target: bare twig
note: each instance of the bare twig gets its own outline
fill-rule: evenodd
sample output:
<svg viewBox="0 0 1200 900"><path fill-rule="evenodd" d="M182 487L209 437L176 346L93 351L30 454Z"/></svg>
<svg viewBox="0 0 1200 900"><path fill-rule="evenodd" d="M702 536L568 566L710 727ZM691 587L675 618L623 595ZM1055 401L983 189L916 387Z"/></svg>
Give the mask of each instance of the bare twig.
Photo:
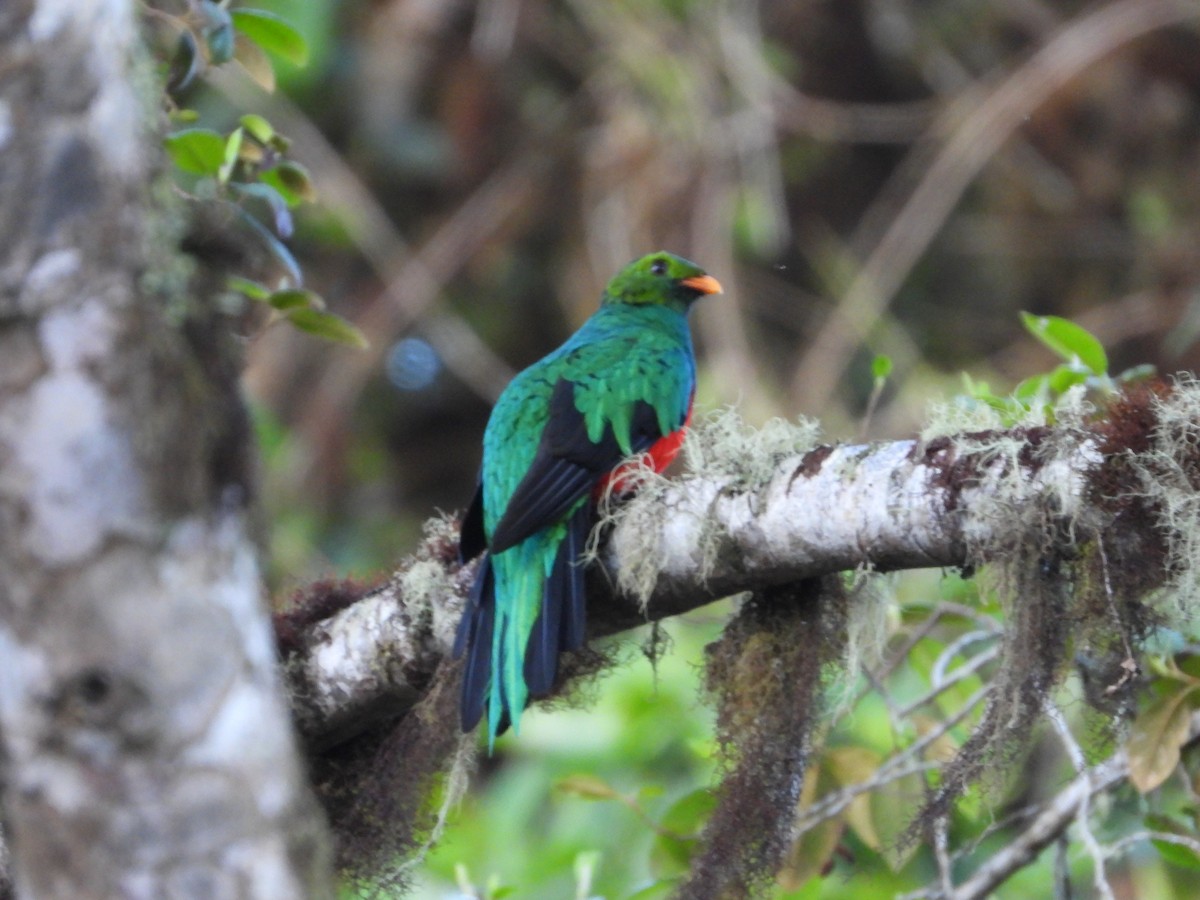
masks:
<svg viewBox="0 0 1200 900"><path fill-rule="evenodd" d="M826 795L819 801L802 810L794 826L794 834L799 835L845 810L856 797L908 776L938 768L940 763L933 761L919 761L921 754L964 720L988 695L990 689L985 685L974 693L957 712L882 764L870 778Z"/></svg>
<svg viewBox="0 0 1200 900"><path fill-rule="evenodd" d="M1038 854L1076 820L1086 800L1122 781L1128 775L1128 761L1124 753L1119 752L1097 766L1084 771L1046 805L1042 811L1018 837L1007 846L994 854L965 882L957 887L947 900L974 900L985 897L1014 873L1036 859Z"/></svg>

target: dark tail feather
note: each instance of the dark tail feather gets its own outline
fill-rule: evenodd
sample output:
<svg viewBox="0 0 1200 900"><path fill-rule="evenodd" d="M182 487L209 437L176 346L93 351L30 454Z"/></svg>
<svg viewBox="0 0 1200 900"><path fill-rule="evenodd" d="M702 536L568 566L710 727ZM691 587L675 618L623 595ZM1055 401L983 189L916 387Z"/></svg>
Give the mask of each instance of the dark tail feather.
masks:
<svg viewBox="0 0 1200 900"><path fill-rule="evenodd" d="M551 572L545 582L541 608L535 621L527 644L524 665L524 680L531 696L544 696L550 692L557 672L557 664L560 646L561 618L563 610L562 583L565 577L562 570L569 564L564 541L557 551Z"/></svg>
<svg viewBox="0 0 1200 900"><path fill-rule="evenodd" d="M545 583L542 607L536 620L526 650L524 677L531 696L543 696L551 692L558 670L558 659L561 651L577 649L584 643L586 625L585 570L579 559L585 547L592 520L590 504L584 503L568 521L567 533L557 551L551 572Z"/></svg>
<svg viewBox="0 0 1200 900"><path fill-rule="evenodd" d="M482 560L457 632L453 653L455 659L467 652L467 658L463 675L461 701L461 725L464 732L472 731L482 717L486 704L491 673L491 659L495 611L494 582L490 556L485 556Z"/></svg>
<svg viewBox="0 0 1200 900"><path fill-rule="evenodd" d="M568 651L580 648L586 640L586 568L583 564L582 558L593 523L594 511L591 503L585 503L574 514L568 523L568 528L562 550L569 561L562 619L561 650Z"/></svg>

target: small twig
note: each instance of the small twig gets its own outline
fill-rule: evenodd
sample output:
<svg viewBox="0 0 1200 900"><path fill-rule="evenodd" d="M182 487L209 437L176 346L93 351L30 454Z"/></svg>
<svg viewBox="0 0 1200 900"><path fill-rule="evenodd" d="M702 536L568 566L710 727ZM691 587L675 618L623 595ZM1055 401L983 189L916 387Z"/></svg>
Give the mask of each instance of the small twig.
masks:
<svg viewBox="0 0 1200 900"><path fill-rule="evenodd" d="M900 718L906 718L913 712L936 699L950 689L972 675L984 666L998 657L1000 652L998 647L993 647L975 656L969 661L954 671L952 675L942 680L933 688L898 711Z"/></svg>
<svg viewBox="0 0 1200 900"><path fill-rule="evenodd" d="M1115 856L1124 851L1127 846L1148 841L1159 841L1185 847L1200 856L1200 840L1190 836L1153 830L1142 830L1123 837L1108 846L1107 851L1108 856Z"/></svg>
<svg viewBox="0 0 1200 900"><path fill-rule="evenodd" d="M1060 834L1055 843L1054 874L1054 894L1055 900L1071 900L1071 887L1069 857L1070 844L1065 832Z"/></svg>
<svg viewBox="0 0 1200 900"><path fill-rule="evenodd" d="M938 816L933 824L934 838L933 842L934 852L937 864L941 889L944 896L948 897L953 896L954 888L951 859L948 849L949 842L948 835L948 814L943 814Z"/></svg>
<svg viewBox="0 0 1200 900"><path fill-rule="evenodd" d="M794 827L794 834L798 835L825 820L841 813L859 795L913 774L917 774L938 768L940 763L933 761L915 761L920 754L961 722L971 710L987 696L991 686L985 685L973 694L956 713L882 764L871 778L827 795L801 812Z"/></svg>
<svg viewBox="0 0 1200 900"><path fill-rule="evenodd" d="M797 838L818 825L841 814L857 797L910 776L921 774L939 767L940 763L933 761L919 761L903 767L881 766L871 778L845 787L825 795L820 801L802 809L793 827L793 836Z"/></svg>
<svg viewBox="0 0 1200 900"><path fill-rule="evenodd" d="M994 854L946 900L981 900L1016 872L1036 859L1041 850L1054 841L1077 818L1085 800L1123 780L1128 774L1128 761L1124 753L1118 753L1102 763L1081 773L1062 791L1048 802L1040 813L1020 835L1004 848Z"/></svg>
<svg viewBox="0 0 1200 900"><path fill-rule="evenodd" d="M992 639L998 636L993 632L972 631L962 635L953 641L944 649L935 662L931 670L930 679L934 687L942 684L946 677L945 671L954 657L958 656L965 647L980 641Z"/></svg>
<svg viewBox="0 0 1200 900"><path fill-rule="evenodd" d="M1111 888L1107 881L1105 863L1105 853L1090 826L1090 794L1085 794L1080 798L1076 819L1081 840L1093 862L1093 881L1097 894L1105 900L1114 900ZM1045 714L1053 726L1076 772L1082 774L1088 769L1082 749L1071 732L1058 706L1048 700L1044 705Z"/></svg>

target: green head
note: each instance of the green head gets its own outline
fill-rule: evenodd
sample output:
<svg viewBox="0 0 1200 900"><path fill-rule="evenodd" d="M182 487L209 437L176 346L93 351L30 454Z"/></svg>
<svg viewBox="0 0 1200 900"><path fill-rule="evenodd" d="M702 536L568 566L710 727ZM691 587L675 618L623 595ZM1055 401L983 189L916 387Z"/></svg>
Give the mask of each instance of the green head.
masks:
<svg viewBox="0 0 1200 900"><path fill-rule="evenodd" d="M643 257L629 264L616 275L607 286L602 300L602 304L655 305L669 306L685 311L692 302L707 294L720 293L722 289L718 281L692 262L667 252L661 251Z"/></svg>

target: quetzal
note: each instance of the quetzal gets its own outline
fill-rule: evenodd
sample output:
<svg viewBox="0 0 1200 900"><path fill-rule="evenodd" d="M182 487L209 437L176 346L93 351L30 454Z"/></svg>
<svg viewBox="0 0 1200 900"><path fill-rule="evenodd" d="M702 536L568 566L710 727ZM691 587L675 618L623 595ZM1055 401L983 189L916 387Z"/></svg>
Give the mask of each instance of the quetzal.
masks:
<svg viewBox="0 0 1200 900"><path fill-rule="evenodd" d="M690 414L695 382L695 361L686 313L697 298L722 291L718 282L693 263L663 251L640 258L622 269L605 288L599 309L561 347L517 375L499 397L486 427L479 487L463 519L460 546L464 561L485 551L457 633L454 657L466 654L461 703L462 730L474 729L486 710L489 744L511 724L515 727L530 697L549 694L557 673L559 653L584 644L586 618L582 556L595 513L595 502L629 456L645 453L656 470L663 470L678 452Z"/></svg>

